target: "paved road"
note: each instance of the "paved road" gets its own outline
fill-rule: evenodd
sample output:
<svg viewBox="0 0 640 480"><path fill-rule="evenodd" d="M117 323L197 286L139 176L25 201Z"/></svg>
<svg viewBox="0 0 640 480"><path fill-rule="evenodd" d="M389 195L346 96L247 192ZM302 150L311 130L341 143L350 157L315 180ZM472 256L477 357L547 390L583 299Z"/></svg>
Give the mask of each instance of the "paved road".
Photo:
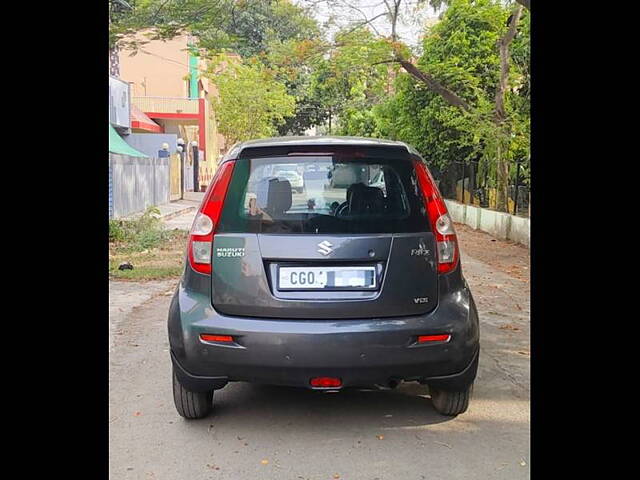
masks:
<svg viewBox="0 0 640 480"><path fill-rule="evenodd" d="M481 351L480 368L469 412L453 419L438 415L431 406L427 387L408 383L391 392L348 391L332 394L295 389L234 383L215 393L213 414L204 420L186 421L176 414L172 400L166 319L170 296L177 281L150 282L144 284L111 282L112 307L110 349L110 479L198 480L203 479L383 480L392 479L529 479L529 284L462 253L464 270L475 295L481 317Z"/></svg>

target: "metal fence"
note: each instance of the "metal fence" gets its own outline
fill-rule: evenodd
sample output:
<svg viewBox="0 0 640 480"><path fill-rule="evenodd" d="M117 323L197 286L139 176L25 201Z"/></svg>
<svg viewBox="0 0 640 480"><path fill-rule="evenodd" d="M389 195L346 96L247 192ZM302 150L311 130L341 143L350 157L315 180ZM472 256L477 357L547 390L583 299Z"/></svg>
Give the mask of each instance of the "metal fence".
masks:
<svg viewBox="0 0 640 480"><path fill-rule="evenodd" d="M113 174L112 176L113 169L112 164L110 159L109 164L109 168L108 172L109 180L108 178L109 196L109 219L113 218L114 214L113 209Z"/></svg>
<svg viewBox="0 0 640 480"><path fill-rule="evenodd" d="M465 162L454 161L445 169L441 171L433 169L434 176L438 183L439 189L445 198L457 201L466 204L474 205L485 208L497 209L497 198L496 179L487 173L479 174L479 166L477 161ZM525 217L529 216L530 189L526 182L523 163L515 161L511 168L512 172L507 190L507 213Z"/></svg>
<svg viewBox="0 0 640 480"><path fill-rule="evenodd" d="M109 153L110 186L110 218L120 218L135 213L141 212L150 206L170 202L170 158L143 158Z"/></svg>

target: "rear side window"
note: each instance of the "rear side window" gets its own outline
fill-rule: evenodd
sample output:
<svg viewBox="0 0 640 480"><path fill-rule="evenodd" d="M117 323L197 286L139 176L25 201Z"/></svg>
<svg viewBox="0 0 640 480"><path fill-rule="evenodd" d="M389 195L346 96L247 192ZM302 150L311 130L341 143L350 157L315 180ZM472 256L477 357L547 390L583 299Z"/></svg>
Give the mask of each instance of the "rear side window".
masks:
<svg viewBox="0 0 640 480"><path fill-rule="evenodd" d="M269 157L237 160L217 232L251 233L326 234L420 232L429 230L429 223L419 191L412 162L406 159L353 158L326 155Z"/></svg>

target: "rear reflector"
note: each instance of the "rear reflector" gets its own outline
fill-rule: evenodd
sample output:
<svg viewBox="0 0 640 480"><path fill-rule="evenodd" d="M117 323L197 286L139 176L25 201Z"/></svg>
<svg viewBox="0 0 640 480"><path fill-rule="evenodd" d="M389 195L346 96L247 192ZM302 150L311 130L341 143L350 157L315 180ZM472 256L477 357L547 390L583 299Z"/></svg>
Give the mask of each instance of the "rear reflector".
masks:
<svg viewBox="0 0 640 480"><path fill-rule="evenodd" d="M450 334L440 334L438 335L426 335L418 336L418 343L437 342L446 342L450 340L451 336Z"/></svg>
<svg viewBox="0 0 640 480"><path fill-rule="evenodd" d="M315 377L310 380L311 386L318 387L341 387L342 383L341 379L332 377Z"/></svg>
<svg viewBox="0 0 640 480"><path fill-rule="evenodd" d="M232 336L224 335L200 334L200 338L205 341L216 342L232 342L234 341Z"/></svg>

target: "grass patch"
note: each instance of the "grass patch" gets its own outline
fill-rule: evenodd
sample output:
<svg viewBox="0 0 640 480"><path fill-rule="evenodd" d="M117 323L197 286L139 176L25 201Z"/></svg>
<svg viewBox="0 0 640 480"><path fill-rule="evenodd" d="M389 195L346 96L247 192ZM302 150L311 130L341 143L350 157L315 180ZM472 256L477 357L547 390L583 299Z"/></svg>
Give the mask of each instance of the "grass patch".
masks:
<svg viewBox="0 0 640 480"><path fill-rule="evenodd" d="M157 208L151 207L140 218L133 220L111 220L109 226L109 277L113 279L134 281L179 278L183 271L186 245L188 237L188 232L183 230L165 230L159 218ZM133 266L132 270L119 270L118 266L128 261Z"/></svg>

